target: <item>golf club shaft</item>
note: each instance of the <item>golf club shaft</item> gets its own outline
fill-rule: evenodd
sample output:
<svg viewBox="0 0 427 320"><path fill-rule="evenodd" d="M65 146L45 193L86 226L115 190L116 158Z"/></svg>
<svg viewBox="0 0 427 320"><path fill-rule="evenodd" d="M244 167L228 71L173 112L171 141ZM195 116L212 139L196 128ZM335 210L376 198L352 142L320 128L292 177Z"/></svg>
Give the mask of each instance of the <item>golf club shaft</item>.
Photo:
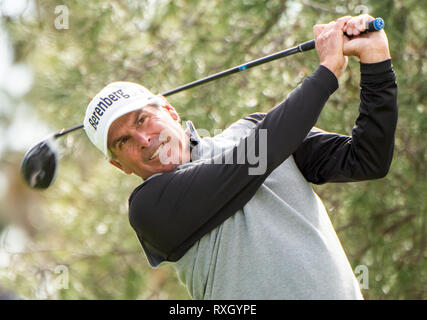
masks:
<svg viewBox="0 0 427 320"><path fill-rule="evenodd" d="M250 68L272 61L294 54L299 52L303 52L311 50L315 48L315 40L311 40L296 46L292 48L281 51L246 63L221 72L215 74L193 82L187 84L166 92L161 95L165 96L171 95L199 85L207 83ZM376 18L376 19L367 23L365 27L366 31L364 32L371 32L378 31L384 28L384 22L382 18Z"/></svg>
<svg viewBox="0 0 427 320"><path fill-rule="evenodd" d="M256 66L282 58L299 52L303 52L311 50L315 48L315 40L311 40L291 48L266 56L246 63L229 69L192 82L160 94L166 97L191 88L234 74ZM384 21L380 18L376 18L376 19L367 23L365 32L371 32L378 31L384 28ZM76 130L83 128L83 123L82 125L78 125L68 129L64 129L54 135L54 139Z"/></svg>
<svg viewBox="0 0 427 320"><path fill-rule="evenodd" d="M166 97L191 88L216 80L247 69L269 62L275 60L300 52L307 51L315 48L314 40L311 40L295 47L278 52L264 57L232 68L212 75L192 82L168 91L161 94L161 95ZM83 128L83 123L82 125L78 125L68 129L64 129L54 135L54 138L57 138L76 130Z"/></svg>
<svg viewBox="0 0 427 320"><path fill-rule="evenodd" d="M309 41L289 49L284 50L246 63L229 69L212 75L193 82L187 84L166 92L161 95L168 96L188 89L194 87L222 78L241 71L272 61L291 55L296 53L310 50L315 48L314 40Z"/></svg>
<svg viewBox="0 0 427 320"><path fill-rule="evenodd" d="M53 138L57 138L67 134L73 131L83 128L85 126L82 124L67 129L63 129L60 131L54 134Z"/></svg>

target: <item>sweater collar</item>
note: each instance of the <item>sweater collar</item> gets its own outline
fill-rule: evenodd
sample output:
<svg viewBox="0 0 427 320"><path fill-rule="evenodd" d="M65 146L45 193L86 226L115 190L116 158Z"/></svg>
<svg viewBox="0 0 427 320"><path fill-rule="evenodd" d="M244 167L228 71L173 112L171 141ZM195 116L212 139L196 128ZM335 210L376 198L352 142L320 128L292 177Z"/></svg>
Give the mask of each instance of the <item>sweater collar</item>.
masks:
<svg viewBox="0 0 427 320"><path fill-rule="evenodd" d="M198 151L193 153L193 149L199 146L200 146L201 139L196 130L192 121L187 120L189 121L184 122L186 123L186 127L185 132L188 135L189 139L190 147L190 151L192 155L192 157L191 161L193 161L198 160L200 156ZM194 157L198 157L195 160Z"/></svg>

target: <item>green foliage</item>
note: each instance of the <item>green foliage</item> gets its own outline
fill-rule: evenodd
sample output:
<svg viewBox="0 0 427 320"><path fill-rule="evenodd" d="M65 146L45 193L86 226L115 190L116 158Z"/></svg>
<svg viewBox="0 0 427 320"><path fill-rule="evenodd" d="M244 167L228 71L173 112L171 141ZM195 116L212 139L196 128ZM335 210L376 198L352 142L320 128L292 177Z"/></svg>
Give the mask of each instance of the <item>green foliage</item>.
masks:
<svg viewBox="0 0 427 320"><path fill-rule="evenodd" d="M423 299L427 298L426 205L427 182L426 171L427 109L426 104L426 1L383 1L279 1L240 0L232 1L213 0L105 1L69 1L69 30L55 30L55 6L63 4L53 0L39 1L34 13L24 17L4 20L13 42L16 60L28 63L35 72L34 87L26 99L53 128L69 127L81 123L88 100L108 83L117 79L138 82L159 93L247 61L284 49L313 38L312 26L317 23L325 23L344 15L356 15L362 3L371 15L384 17L399 88L399 119L393 165L387 177L377 181L316 186L315 190L323 199L352 266L365 265L369 268L369 289L362 291L366 299ZM63 153L56 183L40 196L39 208L44 221L31 238L32 253L15 257L11 266L11 278L0 278L1 282L26 298L37 298L35 291L40 284L37 274L44 267L63 265L69 268L69 289L48 294L46 298L67 299L147 299L164 298L187 299L188 295L170 267L151 270L127 219L127 197L140 182L137 178L123 175L106 163L81 132L62 141ZM184 119L191 119L197 127L209 130L222 129L244 115L258 111L265 112L286 97L318 64L317 54L313 51L268 64L168 98ZM359 67L356 59L350 59L349 67L340 80L340 88L331 98L317 125L328 131L350 134L358 113L359 93Z"/></svg>

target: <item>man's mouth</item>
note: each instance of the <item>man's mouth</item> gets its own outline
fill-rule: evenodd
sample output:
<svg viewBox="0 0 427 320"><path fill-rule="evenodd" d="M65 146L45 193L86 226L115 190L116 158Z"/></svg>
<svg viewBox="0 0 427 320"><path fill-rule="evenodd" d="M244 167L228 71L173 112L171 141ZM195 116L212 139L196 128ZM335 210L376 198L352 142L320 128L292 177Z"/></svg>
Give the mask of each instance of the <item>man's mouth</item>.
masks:
<svg viewBox="0 0 427 320"><path fill-rule="evenodd" d="M157 157L159 155L161 147L164 145L162 143L155 151L149 159L150 161Z"/></svg>

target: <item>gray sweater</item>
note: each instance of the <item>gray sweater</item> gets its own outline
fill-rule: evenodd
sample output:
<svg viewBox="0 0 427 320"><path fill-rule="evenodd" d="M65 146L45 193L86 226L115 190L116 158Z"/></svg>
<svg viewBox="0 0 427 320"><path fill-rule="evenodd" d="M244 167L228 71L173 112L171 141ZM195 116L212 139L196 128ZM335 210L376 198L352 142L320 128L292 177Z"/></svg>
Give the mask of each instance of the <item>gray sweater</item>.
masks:
<svg viewBox="0 0 427 320"><path fill-rule="evenodd" d="M298 169L292 155L270 174L251 200L239 211L198 241L180 260L173 264L177 271L179 278L186 286L190 295L195 299L362 299L361 292L349 262L339 241L323 204ZM245 120L239 120L218 136L201 139L200 152L200 159L211 157L212 151L218 152L221 148L234 146L242 136L248 135L255 123Z"/></svg>

